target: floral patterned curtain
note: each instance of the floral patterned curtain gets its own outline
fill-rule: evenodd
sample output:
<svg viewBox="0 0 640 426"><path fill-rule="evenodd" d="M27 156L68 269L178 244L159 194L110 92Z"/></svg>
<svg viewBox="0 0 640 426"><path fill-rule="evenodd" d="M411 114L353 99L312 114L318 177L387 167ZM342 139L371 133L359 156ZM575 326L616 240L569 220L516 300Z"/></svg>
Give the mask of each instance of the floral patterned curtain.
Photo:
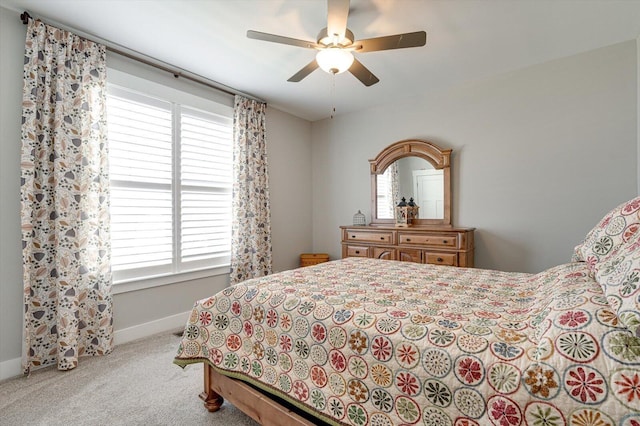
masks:
<svg viewBox="0 0 640 426"><path fill-rule="evenodd" d="M28 27L25 48L21 169L21 215L23 258L24 301L25 305L23 367L26 374L32 369L57 363L58 369L67 370L77 366L79 356L107 354L111 351L113 343L110 256L108 168L106 126L106 86L105 47L39 21L30 20Z"/></svg>
<svg viewBox="0 0 640 426"><path fill-rule="evenodd" d="M234 134L233 167L234 179L232 201L232 223L231 268L230 280L232 284L248 279L267 275L272 272L272 254L266 140L266 104L236 95L234 109Z"/></svg>

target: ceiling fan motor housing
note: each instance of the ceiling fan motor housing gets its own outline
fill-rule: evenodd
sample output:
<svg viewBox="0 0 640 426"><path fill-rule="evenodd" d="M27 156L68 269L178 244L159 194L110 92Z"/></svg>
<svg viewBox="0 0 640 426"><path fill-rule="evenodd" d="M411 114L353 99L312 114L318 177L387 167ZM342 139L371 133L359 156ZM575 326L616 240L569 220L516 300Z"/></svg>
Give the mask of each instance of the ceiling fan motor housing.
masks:
<svg viewBox="0 0 640 426"><path fill-rule="evenodd" d="M345 28L345 34L343 40L335 40L335 35L328 34L328 30L325 26L318 34L317 39L317 43L326 47L333 45L337 45L339 47L347 47L354 43L355 38L351 30Z"/></svg>

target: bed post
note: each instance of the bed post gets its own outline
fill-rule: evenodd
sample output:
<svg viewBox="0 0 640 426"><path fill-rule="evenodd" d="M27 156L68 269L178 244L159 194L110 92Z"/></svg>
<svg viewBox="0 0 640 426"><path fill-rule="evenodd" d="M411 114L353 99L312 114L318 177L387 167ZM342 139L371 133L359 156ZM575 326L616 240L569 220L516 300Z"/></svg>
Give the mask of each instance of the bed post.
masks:
<svg viewBox="0 0 640 426"><path fill-rule="evenodd" d="M223 397L216 392L212 389L212 385L211 374L213 371L212 367L207 363L203 363L204 367L204 390L199 396L204 402L205 408L210 412L214 412L219 410L222 405L224 401Z"/></svg>

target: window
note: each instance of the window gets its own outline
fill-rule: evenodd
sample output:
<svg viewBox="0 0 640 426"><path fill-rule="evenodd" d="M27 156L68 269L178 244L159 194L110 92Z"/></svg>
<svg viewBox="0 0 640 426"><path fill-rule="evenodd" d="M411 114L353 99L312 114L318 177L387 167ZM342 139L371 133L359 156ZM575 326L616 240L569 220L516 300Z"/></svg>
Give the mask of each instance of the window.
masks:
<svg viewBox="0 0 640 426"><path fill-rule="evenodd" d="M118 87L109 86L107 101L111 196L112 269L115 283L213 268L229 265L231 224L232 122L230 117L201 110L186 105L149 96Z"/></svg>
<svg viewBox="0 0 640 426"><path fill-rule="evenodd" d="M395 205L392 192L392 171L393 167L388 167L383 174L377 175L377 219L394 219L394 211Z"/></svg>

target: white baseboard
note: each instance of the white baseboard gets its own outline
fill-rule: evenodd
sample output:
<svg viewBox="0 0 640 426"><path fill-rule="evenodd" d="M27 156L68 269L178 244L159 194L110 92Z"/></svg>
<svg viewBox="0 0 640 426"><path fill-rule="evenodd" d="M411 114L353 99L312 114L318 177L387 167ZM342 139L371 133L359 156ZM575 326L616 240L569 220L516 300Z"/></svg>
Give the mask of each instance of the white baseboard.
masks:
<svg viewBox="0 0 640 426"><path fill-rule="evenodd" d="M188 311L183 313L178 314L141 324L115 331L114 334L114 344L118 345L159 333L183 328L186 324L191 311Z"/></svg>
<svg viewBox="0 0 640 426"><path fill-rule="evenodd" d="M12 359L0 362L0 380L2 380L18 376L22 374L21 358Z"/></svg>
<svg viewBox="0 0 640 426"><path fill-rule="evenodd" d="M156 334L169 331L182 329L185 325L192 311L188 311L183 313L178 314L152 321L115 331L114 334L114 345L118 345ZM22 374L21 357L0 362L0 380L15 377Z"/></svg>

